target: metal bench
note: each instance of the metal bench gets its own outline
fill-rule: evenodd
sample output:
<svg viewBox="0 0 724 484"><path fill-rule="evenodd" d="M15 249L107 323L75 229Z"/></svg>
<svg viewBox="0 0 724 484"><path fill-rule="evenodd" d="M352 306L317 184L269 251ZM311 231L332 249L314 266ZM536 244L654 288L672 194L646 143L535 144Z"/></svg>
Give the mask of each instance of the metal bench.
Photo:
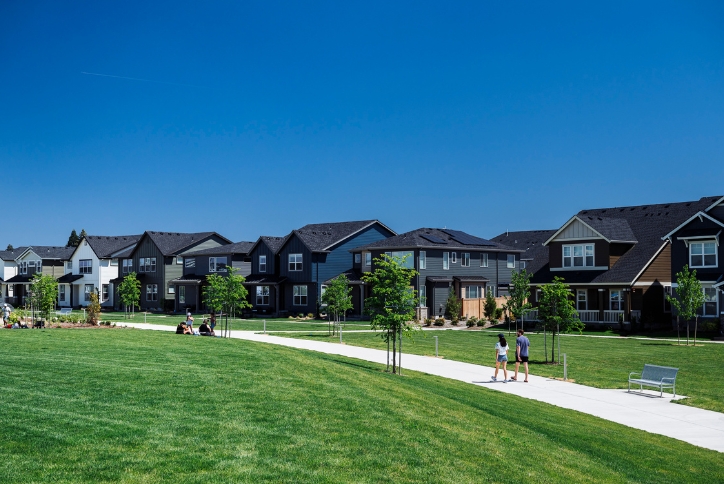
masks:
<svg viewBox="0 0 724 484"><path fill-rule="evenodd" d="M673 396L676 396L675 384L678 368L660 366L645 364L642 373L633 372L629 374L628 385L628 392L631 392L631 384L639 384L641 393L644 386L658 387L660 391L660 396L663 397L663 388L669 388L673 389ZM631 378L635 375L641 375L637 378Z"/></svg>
<svg viewBox="0 0 724 484"><path fill-rule="evenodd" d="M72 311L72 308L61 308L60 310L56 311L56 314L59 315L70 315Z"/></svg>

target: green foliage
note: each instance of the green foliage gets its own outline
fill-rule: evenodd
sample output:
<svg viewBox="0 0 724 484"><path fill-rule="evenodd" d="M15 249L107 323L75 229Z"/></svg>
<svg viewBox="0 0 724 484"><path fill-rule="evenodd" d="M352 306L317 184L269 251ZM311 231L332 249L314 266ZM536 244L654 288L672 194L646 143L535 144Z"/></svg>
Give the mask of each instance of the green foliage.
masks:
<svg viewBox="0 0 724 484"><path fill-rule="evenodd" d="M51 311L54 310L58 296L58 284L56 279L49 275L44 275L40 273L36 273L33 277L29 286L30 298L33 305L43 314L46 319L49 319Z"/></svg>
<svg viewBox="0 0 724 484"><path fill-rule="evenodd" d="M515 320L519 319L525 309L531 308L531 304L527 301L530 297L530 279L533 276L524 269L522 271L513 273L508 296L506 296L506 302L504 307Z"/></svg>
<svg viewBox="0 0 724 484"><path fill-rule="evenodd" d="M78 246L80 242L80 238L77 233L75 229L73 229L70 235L66 246L69 247L76 247Z"/></svg>
<svg viewBox="0 0 724 484"><path fill-rule="evenodd" d="M492 290L488 289L483 307L484 314L487 319L491 321L495 318L496 312L498 308L497 303L493 295Z"/></svg>
<svg viewBox="0 0 724 484"><path fill-rule="evenodd" d="M228 314L251 306L247 299L249 294L243 284L245 280L243 276L236 274L239 269L227 266L227 275L211 274L206 276L208 284L204 289L204 301L209 308L216 312L224 312Z"/></svg>
<svg viewBox="0 0 724 484"><path fill-rule="evenodd" d="M119 298L127 312L130 307L132 309L140 304L141 284L137 277L135 272L132 272L124 277L118 288Z"/></svg>
<svg viewBox="0 0 724 484"><path fill-rule="evenodd" d="M8 244L6 249L7 251L11 251L15 249L14 248L12 244Z"/></svg>
<svg viewBox="0 0 724 484"><path fill-rule="evenodd" d="M88 236L87 235L86 230L82 229L79 235L79 241Z"/></svg>
<svg viewBox="0 0 724 484"><path fill-rule="evenodd" d="M585 326L579 319L574 303L570 296L569 286L564 283L564 279L556 276L552 283L541 286L541 295L539 305L539 317L546 329L552 333L551 355L553 360L555 359L555 338L557 332L568 333L575 331L581 333Z"/></svg>
<svg viewBox="0 0 724 484"><path fill-rule="evenodd" d="M91 325L97 325L100 317L100 306L98 293L96 288L96 290L92 291L90 295L90 303L86 309L86 322Z"/></svg>
<svg viewBox="0 0 724 484"><path fill-rule="evenodd" d="M351 293L352 289L347 278L344 274L341 274L330 281L321 299L323 304L326 304L328 314L332 315L334 321L338 323L343 315L349 310L353 308Z"/></svg>
<svg viewBox="0 0 724 484"><path fill-rule="evenodd" d="M693 319L696 315L699 308L704 304L705 300L702 287L700 282L696 276L696 270L689 271L688 265L685 265L682 270L676 274L676 279L677 285L675 297L667 295L667 299L675 309L677 314L686 321Z"/></svg>
<svg viewBox="0 0 724 484"><path fill-rule="evenodd" d="M434 320L434 325L437 326L444 326L445 322L444 318L440 317L439 317Z"/></svg>
<svg viewBox="0 0 724 484"><path fill-rule="evenodd" d="M455 325L459 320L462 307L462 302L457 296L455 292L454 287L451 287L446 303L446 311L449 315L451 320Z"/></svg>

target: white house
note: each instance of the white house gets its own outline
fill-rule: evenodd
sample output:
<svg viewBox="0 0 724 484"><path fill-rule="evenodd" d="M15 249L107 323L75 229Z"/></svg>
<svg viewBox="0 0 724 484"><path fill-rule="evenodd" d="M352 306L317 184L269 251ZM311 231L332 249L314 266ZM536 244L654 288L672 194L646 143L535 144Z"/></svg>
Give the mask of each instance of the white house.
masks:
<svg viewBox="0 0 724 484"><path fill-rule="evenodd" d="M15 259L28 248L26 247L19 247L12 250L0 251L0 302L5 302L14 303L14 285L5 283L10 279L18 275L18 266Z"/></svg>
<svg viewBox="0 0 724 484"><path fill-rule="evenodd" d="M87 306L90 302L90 296L93 291L98 291L99 301L103 307L113 307L113 300L114 290L111 281L119 276L118 259L113 257L115 253L135 246L142 235L110 236L98 236L90 235L83 238L73 252L66 264L66 274L58 280L59 284L59 306Z"/></svg>
<svg viewBox="0 0 724 484"><path fill-rule="evenodd" d="M23 305L28 294L28 287L33 277L37 273L48 275L57 279L64 275L66 262L74 248L70 247L46 246L30 246L21 251L14 260L17 270L15 275L4 281L13 288L7 287L7 292L13 291L13 297L6 296L6 301L17 306Z"/></svg>

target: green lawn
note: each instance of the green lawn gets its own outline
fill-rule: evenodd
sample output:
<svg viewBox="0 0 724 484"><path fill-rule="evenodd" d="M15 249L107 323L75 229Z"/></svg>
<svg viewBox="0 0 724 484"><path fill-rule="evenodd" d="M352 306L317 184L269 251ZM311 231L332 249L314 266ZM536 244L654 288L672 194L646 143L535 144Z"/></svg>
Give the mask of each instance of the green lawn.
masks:
<svg viewBox="0 0 724 484"><path fill-rule="evenodd" d="M724 461L721 454L570 411L486 389L413 372L401 378L382 372L382 366L355 360L246 341L186 337L163 333L128 329L54 330L0 331L0 359L5 367L0 382L0 430L0 474L2 482L390 482L472 483L483 482L719 482L724 481Z"/></svg>
<svg viewBox="0 0 724 484"><path fill-rule="evenodd" d="M618 338L600 338L565 336L561 338L561 352L568 355L568 377L579 383L601 388L626 388L628 375L633 371L640 371L646 363L680 368L677 378L677 393L691 397L679 402L685 404L717 411L724 412L724 344L704 343L696 347L677 346L675 342ZM497 341L497 332L479 331L426 331L413 341L403 340L403 352L424 355L434 355L434 336L439 336L439 354L445 358L490 366L494 366L494 346ZM531 374L563 378L563 365L544 365L544 335L527 334L531 342L530 359ZM382 349L386 347L377 333L343 333L343 339L346 344ZM338 342L339 338L317 334L279 334L283 336ZM515 348L514 333L510 337L509 346ZM551 339L548 334L548 359L550 360Z"/></svg>

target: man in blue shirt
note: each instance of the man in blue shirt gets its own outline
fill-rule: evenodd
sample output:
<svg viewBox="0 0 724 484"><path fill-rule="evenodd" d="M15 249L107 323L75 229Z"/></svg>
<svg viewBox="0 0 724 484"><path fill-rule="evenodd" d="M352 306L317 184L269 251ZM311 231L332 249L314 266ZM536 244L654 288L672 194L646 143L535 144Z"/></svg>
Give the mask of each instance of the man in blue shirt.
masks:
<svg viewBox="0 0 724 484"><path fill-rule="evenodd" d="M528 382L528 361L530 341L526 336L525 338L523 329L518 329L516 341L516 350L515 373L513 380L517 381L519 366L521 362L524 364L525 374L525 378L524 382Z"/></svg>

